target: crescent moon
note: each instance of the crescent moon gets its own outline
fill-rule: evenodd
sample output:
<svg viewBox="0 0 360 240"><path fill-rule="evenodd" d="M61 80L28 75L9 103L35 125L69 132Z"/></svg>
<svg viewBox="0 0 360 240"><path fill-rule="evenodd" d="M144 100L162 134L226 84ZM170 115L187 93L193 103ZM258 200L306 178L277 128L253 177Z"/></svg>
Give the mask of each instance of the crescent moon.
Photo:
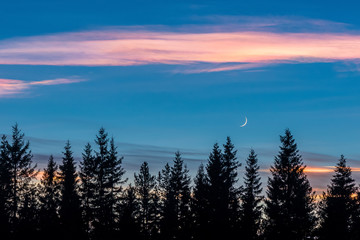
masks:
<svg viewBox="0 0 360 240"><path fill-rule="evenodd" d="M247 125L247 117L245 117L245 123L239 127L243 127Z"/></svg>

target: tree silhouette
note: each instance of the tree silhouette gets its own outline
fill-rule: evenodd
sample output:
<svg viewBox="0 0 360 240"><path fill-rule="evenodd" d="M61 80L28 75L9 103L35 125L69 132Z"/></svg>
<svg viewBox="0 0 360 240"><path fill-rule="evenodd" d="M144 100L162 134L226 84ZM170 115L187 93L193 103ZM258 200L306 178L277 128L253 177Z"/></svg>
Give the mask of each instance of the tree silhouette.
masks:
<svg viewBox="0 0 360 240"><path fill-rule="evenodd" d="M80 192L82 204L83 216L87 236L90 237L93 222L94 214L94 206L95 198L96 184L94 175L96 170L95 160L90 143L86 144L86 145L82 154L82 160L80 163L80 170L79 174L81 182L80 187Z"/></svg>
<svg viewBox="0 0 360 240"><path fill-rule="evenodd" d="M192 232L193 232L194 239L199 240L203 239L207 239L211 236L208 230L209 209L209 198L208 200L209 192L209 187L205 171L205 167L202 163L199 167L196 177L194 180L195 186L194 185L192 204L192 212L194 220L193 228Z"/></svg>
<svg viewBox="0 0 360 240"><path fill-rule="evenodd" d="M355 182L351 175L352 175L351 168L346 165L346 160L342 154L335 169L335 173L331 179L331 183L328 187L327 192L323 194L322 211L322 220L320 238L324 240L341 239L350 239L351 231L352 216L356 210L356 202L354 196L358 190L355 186Z"/></svg>
<svg viewBox="0 0 360 240"><path fill-rule="evenodd" d="M130 184L126 190L125 193L123 202L119 210L120 215L119 220L119 228L120 234L119 234L122 239L129 239L138 240L142 239L140 224L138 222L136 218L136 215L139 211L139 203L136 197L136 189Z"/></svg>
<svg viewBox="0 0 360 240"><path fill-rule="evenodd" d="M206 168L207 172L208 196L208 200L209 224L207 232L209 232L212 239L218 239L222 237L228 238L235 234L237 229L238 211L238 198L239 190L234 186L237 181L237 174L236 170L240 166L236 159L236 151L228 136L225 146L224 144L224 152L221 151L218 144L214 144L213 149L209 156L208 162Z"/></svg>
<svg viewBox="0 0 360 240"><path fill-rule="evenodd" d="M62 226L62 233L64 239L84 239L84 234L82 221L80 201L77 189L78 177L76 172L76 168L75 161L73 157L73 153L71 150L71 146L68 140L64 148L62 163L59 168L60 168L60 174L59 172L61 191L60 214L60 218Z"/></svg>
<svg viewBox="0 0 360 240"><path fill-rule="evenodd" d="M190 207L190 199L191 191L190 186L191 180L189 175L189 171L183 160L179 151L176 151L172 169L171 170L171 175L170 184L172 191L173 197L175 204L175 208L177 227L174 238L186 240L191 238L190 233L190 224L191 220Z"/></svg>
<svg viewBox="0 0 360 240"><path fill-rule="evenodd" d="M137 195L139 199L140 210L138 216L144 238L145 239L151 239L152 228L154 220L154 215L152 211L153 199L153 193L155 189L156 183L156 177L150 174L148 164L149 163L145 162L141 165L139 174L134 174L134 179Z"/></svg>
<svg viewBox="0 0 360 240"><path fill-rule="evenodd" d="M9 144L7 140L5 135L3 135L0 146L0 227L0 236L3 236L4 240L10 238L10 209L8 204L10 197L10 185L11 181L10 168L10 156L8 146Z"/></svg>
<svg viewBox="0 0 360 240"><path fill-rule="evenodd" d="M59 176L57 171L58 167L54 160L52 154L49 158L47 168L44 169L43 174L41 181L40 192L39 196L40 204L40 216L41 236L50 236L53 232L57 232L60 230L59 227L60 221L58 213L60 201L60 193ZM53 238L57 239L58 235Z"/></svg>
<svg viewBox="0 0 360 240"><path fill-rule="evenodd" d="M241 165L237 159L237 150L234 150L234 146L232 142L230 137L227 137L226 142L223 146L224 150L223 151L222 159L223 163L223 171L222 175L224 183L224 191L223 193L224 203L227 207L224 213L225 215L224 219L229 219L224 224L228 225L225 233L225 237L229 238L234 235L238 233L239 228L238 224L239 220L239 201L241 189L235 185L238 181L238 174L237 170Z"/></svg>
<svg viewBox="0 0 360 240"><path fill-rule="evenodd" d="M39 207L37 199L38 194L37 189L34 184L29 185L29 189L22 194L22 202L21 207L18 212L19 217L18 218L18 222L15 233L15 239L20 239L18 240L24 239L29 236L37 237L38 224L39 216Z"/></svg>
<svg viewBox="0 0 360 240"><path fill-rule="evenodd" d="M5 158L8 162L4 164L6 164L10 175L9 190L9 197L8 201L10 213L10 221L11 227L13 232L16 232L17 225L18 223L19 211L22 207L27 208L29 203L32 192L31 185L31 181L37 176L36 165L32 165L32 155L29 149L29 141L24 141L24 135L19 129L16 123L12 128L11 144L7 141L2 141L5 145L6 150L5 151L9 156Z"/></svg>
<svg viewBox="0 0 360 240"><path fill-rule="evenodd" d="M173 162L173 166L169 168L169 165L166 167L164 176L168 176L166 181L168 186L163 189L167 192L163 195L165 195L163 211L162 238L165 239L182 239L186 240L191 238L190 231L191 218L190 207L190 200L191 196L190 183L191 180L186 167L179 151L177 151Z"/></svg>
<svg viewBox="0 0 360 240"><path fill-rule="evenodd" d="M223 156L218 144L215 144L211 153L206 167L207 173L207 181L209 185L208 188L209 189L208 196L209 206L208 210L210 214L209 217L209 223L210 225L208 231L212 233L211 236L214 237L219 237L221 236L215 236L219 233L224 234L227 227L228 221L226 217L227 207L227 196L225 196L224 182L223 173Z"/></svg>
<svg viewBox="0 0 360 240"><path fill-rule="evenodd" d="M109 143L108 134L106 133L104 128L101 128L95 138L95 142L98 147L98 151L95 151L95 164L93 176L94 176L95 188L93 191L94 195L94 217L93 221L94 233L93 232L94 239L100 239L106 235L110 227L108 218L109 216L108 212L110 208L110 204L107 200L107 185L106 181L107 169L107 164L109 156L108 143Z"/></svg>
<svg viewBox="0 0 360 240"><path fill-rule="evenodd" d="M122 164L123 157L118 157L117 147L115 145L114 138L110 139L109 155L107 159L105 171L106 195L107 202L106 203L108 206L105 219L106 218L108 222L107 232L115 232L116 218L115 210L119 202L119 196L121 192L122 188L122 184L123 184L128 180L122 178L125 173L124 167L123 169Z"/></svg>
<svg viewBox="0 0 360 240"><path fill-rule="evenodd" d="M265 211L267 215L267 223L265 237L270 240L289 240L287 239L299 240L306 239L310 234L314 224L313 207L313 202L312 189L304 172L305 167L302 160L291 132L287 129L284 136L280 137L282 145L279 153L275 158L274 164L270 170L272 175L268 181L268 185L266 205Z"/></svg>
<svg viewBox="0 0 360 240"><path fill-rule="evenodd" d="M351 240L355 240L360 239L360 189L358 186L356 193L352 196L354 196L354 202L355 208L352 214L350 233L350 238Z"/></svg>
<svg viewBox="0 0 360 240"><path fill-rule="evenodd" d="M172 193L171 184L171 168L169 164L170 163L166 163L163 169L158 173L157 182L158 183L155 189L155 191L160 197L158 204L158 210L160 217L159 221L160 235L160 239L169 239L172 235L175 230L174 227L176 220L176 216L175 211L173 207L175 203L174 197Z"/></svg>
<svg viewBox="0 0 360 240"><path fill-rule="evenodd" d="M261 203L262 199L260 195L262 191L261 184L261 179L259 175L259 168L257 156L254 150L251 150L249 155L246 161L244 183L244 189L242 197L241 222L242 233L243 239L248 240L254 240L259 239L258 232L260 227L260 223L262 211Z"/></svg>
<svg viewBox="0 0 360 240"><path fill-rule="evenodd" d="M109 138L104 128L100 129L95 139L95 151L89 143L84 148L78 173L70 142L66 142L59 170L52 154L40 180L35 178L38 172L32 161L32 157L28 142L16 124L12 129L11 137L2 136L0 143L0 233L1 239L12 240L31 238L41 239L96 240L104 239L165 240L171 239L184 240L212 240L237 238L247 240L302 240L309 239L330 240L335 239L360 240L360 189L356 186L351 170L343 156L339 159L330 185L320 201L318 215L314 214L314 195L304 171L305 167L293 136L288 129L280 138L281 144L280 149L270 169L271 175L268 180L266 198L260 197L262 190L257 156L252 149L246 160L244 179L244 186L239 186L238 177L240 164L237 158L237 152L229 136L224 145L214 144L205 166L201 163L192 186L189 172L180 152L176 152L171 165L167 163L157 176L150 174L148 161L143 162L138 173L134 173L134 184L123 189L125 170L122 165L123 157L119 156L114 138ZM314 232L315 222L315 215L319 219Z"/></svg>
<svg viewBox="0 0 360 240"><path fill-rule="evenodd" d="M121 179L125 172L122 166L122 161L123 157L118 157L114 139L109 140L108 135L103 127L98 132L95 141L98 148L93 159L87 152L82 165L84 179L87 178L84 182L87 186L83 185L84 189L90 188L92 196L88 195L89 210L92 212L92 220L88 220L88 225L93 227L93 234L94 239L112 238L115 233L116 220L115 211L118 203L121 186L126 180Z"/></svg>

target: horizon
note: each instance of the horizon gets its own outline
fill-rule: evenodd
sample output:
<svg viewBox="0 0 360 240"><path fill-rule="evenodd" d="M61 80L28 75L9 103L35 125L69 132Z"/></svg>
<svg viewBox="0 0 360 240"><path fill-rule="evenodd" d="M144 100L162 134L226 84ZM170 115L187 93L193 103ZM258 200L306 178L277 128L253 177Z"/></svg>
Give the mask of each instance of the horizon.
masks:
<svg viewBox="0 0 360 240"><path fill-rule="evenodd" d="M168 163L171 165L175 156L175 152L179 151L184 160L184 164L188 167L192 184L200 164L206 165L213 144L203 149L196 149L169 147L122 142L116 141L116 137L108 132L109 136L114 137L116 146L120 157L124 157L122 161L122 165L125 170L125 178L130 179L125 185L133 184L133 175L139 172L140 167L143 162L149 162L149 169L152 174L157 175L164 167ZM27 136L24 131L26 141L30 142L30 149L33 153L33 162L37 165L37 169L41 172L36 176L37 180L41 179L43 171L47 166L50 155L54 157L55 162L61 166L63 156L62 152L67 141L70 141L77 168L82 160L82 155L84 147L88 143L94 146L95 134L93 139L88 141L76 140L59 140L34 138ZM303 151L299 147L299 152L306 167L304 171L308 178L313 189L318 196L325 192L334 174L335 165L341 157L319 154ZM273 164L275 156L279 153L280 139L276 149L266 148L258 149L238 146L234 143L237 154L237 158L241 166L236 170L239 174L237 186L241 186L243 183L246 161L251 149L255 150L258 157L260 167L259 171L263 188L263 194L266 193L268 179L271 175L270 168ZM352 175L357 182L360 178L360 168L357 164L357 160L348 158L343 154L347 161L347 165L351 167ZM226 137L223 141L216 141L221 147L225 141ZM322 165L318 164L309 166L308 163L321 163ZM1 134L9 138L12 134ZM302 145L296 141L297 145Z"/></svg>

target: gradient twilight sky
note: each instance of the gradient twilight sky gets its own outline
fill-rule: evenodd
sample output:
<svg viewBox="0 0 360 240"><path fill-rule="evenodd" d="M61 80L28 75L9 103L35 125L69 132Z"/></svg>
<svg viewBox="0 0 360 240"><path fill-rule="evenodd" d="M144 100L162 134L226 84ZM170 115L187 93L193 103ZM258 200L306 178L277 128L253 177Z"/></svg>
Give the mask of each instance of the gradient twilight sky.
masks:
<svg viewBox="0 0 360 240"><path fill-rule="evenodd" d="M65 0L39 1L2 1L0 8L0 79L1 133L8 134L16 121L31 141L36 160L42 168L50 153L59 158L66 139L72 141L76 157L81 156L81 150L87 141L92 141L101 125L117 140L120 153L125 156L124 164L130 174L137 169L141 162L147 159L155 172L173 158L173 151L180 149L193 173L201 161L205 161L214 142L224 143L226 136L231 136L239 152L239 158L243 162L252 146L258 154L261 165L264 170L270 166L279 146L279 135L284 133L284 128L291 128L303 156L314 189L322 189L329 183L332 167L342 153L348 158L350 166L354 167L354 175L360 182L360 19L358 12L360 4L355 1L330 2L326 1L212 1L74 1ZM249 124L241 128L246 116Z"/></svg>

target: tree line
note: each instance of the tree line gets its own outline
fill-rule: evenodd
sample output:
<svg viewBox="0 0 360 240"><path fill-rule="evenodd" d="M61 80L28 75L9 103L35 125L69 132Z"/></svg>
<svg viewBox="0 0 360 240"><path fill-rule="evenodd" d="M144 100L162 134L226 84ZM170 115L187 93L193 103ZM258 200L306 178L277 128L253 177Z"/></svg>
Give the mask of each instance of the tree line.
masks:
<svg viewBox="0 0 360 240"><path fill-rule="evenodd" d="M194 240L211 239L274 240L295 240L316 239L325 240L340 239L351 240L360 239L360 193L345 158L341 156L335 168L331 183L318 201L304 172L305 166L293 136L288 128L280 139L280 148L271 167L266 189L262 187L257 156L254 150L250 151L244 166L245 171L244 176L237 175L241 164L237 157L237 152L229 136L223 145L214 144L206 163L199 166L196 176L192 179L180 152L176 152L171 163L167 163L158 174L152 175L147 162L142 163L131 184L124 176L125 170L122 165L123 158L119 154L113 138L109 138L107 133L102 127L95 138L94 148L89 142L84 148L81 161L76 163L69 141L65 144L60 165L55 162L53 156L49 156L47 167L40 172L33 162L29 142L24 139L24 135L16 123L12 128L12 136L2 136L0 146L0 239L24 239L28 238L47 239L108 240L119 239L150 240ZM243 178L243 185L239 184L239 177Z"/></svg>

